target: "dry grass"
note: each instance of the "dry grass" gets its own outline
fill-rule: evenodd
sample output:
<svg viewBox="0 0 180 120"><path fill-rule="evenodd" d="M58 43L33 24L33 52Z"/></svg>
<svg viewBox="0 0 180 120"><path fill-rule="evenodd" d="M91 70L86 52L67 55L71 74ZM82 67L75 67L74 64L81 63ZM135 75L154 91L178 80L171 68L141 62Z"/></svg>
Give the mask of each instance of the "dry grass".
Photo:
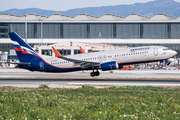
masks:
<svg viewBox="0 0 180 120"><path fill-rule="evenodd" d="M41 86L40 84L38 88L28 87L18 87L8 86L4 86L0 87L0 91L25 91L35 89L49 89L49 87L47 85L43 84L41 84Z"/></svg>
<svg viewBox="0 0 180 120"><path fill-rule="evenodd" d="M42 84L37 88L44 89L46 88L49 89L48 85Z"/></svg>
<svg viewBox="0 0 180 120"><path fill-rule="evenodd" d="M20 87L6 86L2 86L1 88L0 86L0 91L16 91L29 90L36 89L34 88L30 88L24 87Z"/></svg>
<svg viewBox="0 0 180 120"><path fill-rule="evenodd" d="M42 84L40 85L36 88L26 87L18 87L8 86L4 86L0 87L0 91L25 91L35 89L39 90L37 89L55 89L48 86L49 85ZM134 85L92 85L94 84L90 85L92 84L88 85L89 86L91 86L97 88L102 88L117 87L128 86L132 86ZM59 87L54 88L56 89L66 89L71 88L72 85L72 89L73 88L74 88L73 86L84 86L81 84L68 84L66 85L62 84L64 85L59 85ZM153 86L156 87L171 89L180 89L180 86ZM66 87L62 88L62 86L71 86L67 88L64 88ZM139 86L135 85L135 86L140 87L141 87L141 85ZM142 87L144 87L143 85Z"/></svg>

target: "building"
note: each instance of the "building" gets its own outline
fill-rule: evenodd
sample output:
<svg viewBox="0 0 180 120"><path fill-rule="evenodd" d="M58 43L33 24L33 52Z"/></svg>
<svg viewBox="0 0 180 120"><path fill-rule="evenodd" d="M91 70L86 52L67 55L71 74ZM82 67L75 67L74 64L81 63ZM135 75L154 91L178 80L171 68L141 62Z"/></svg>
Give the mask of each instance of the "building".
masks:
<svg viewBox="0 0 180 120"><path fill-rule="evenodd" d="M77 15L79 16L73 17L57 14L55 14L49 17L31 14L26 15L22 17L21 16L17 16L5 14L0 14L0 51L10 53L13 47L9 38L8 33L11 32L16 32L24 39L33 47L36 47L41 44L46 45L50 45L56 43L71 41L75 42L76 41L80 42L95 43L103 43L110 44L116 46L127 46L131 47L149 45L159 45L166 46L178 52L177 57L180 57L180 18L176 18L163 14L158 14L151 18L150 18L136 14L132 14L125 18L109 14L105 14L104 16L98 18L93 16L82 14ZM11 59L17 57L9 54L8 58ZM40 53L45 54L42 50Z"/></svg>
<svg viewBox="0 0 180 120"><path fill-rule="evenodd" d="M80 49L80 45L83 48L86 53L93 52L97 52L107 50L118 49L126 47L127 46L119 47L115 46L106 44L98 43L92 43L82 42L72 41L74 42L70 41L64 41L66 42L62 42L55 44L53 44L53 45L58 52L62 55L69 55L80 54L82 53ZM52 52L52 47L51 47L52 45L42 45L40 46L36 46L34 49L40 54L46 55L55 56L54 52Z"/></svg>

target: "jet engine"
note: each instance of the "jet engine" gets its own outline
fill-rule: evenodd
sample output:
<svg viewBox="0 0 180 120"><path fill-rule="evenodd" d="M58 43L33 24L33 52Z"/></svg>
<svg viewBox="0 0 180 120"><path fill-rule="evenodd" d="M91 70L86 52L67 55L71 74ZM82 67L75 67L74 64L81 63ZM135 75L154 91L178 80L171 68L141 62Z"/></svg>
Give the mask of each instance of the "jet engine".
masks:
<svg viewBox="0 0 180 120"><path fill-rule="evenodd" d="M119 67L118 62L116 61L112 61L110 62L102 63L101 66L102 71L111 70L120 68Z"/></svg>

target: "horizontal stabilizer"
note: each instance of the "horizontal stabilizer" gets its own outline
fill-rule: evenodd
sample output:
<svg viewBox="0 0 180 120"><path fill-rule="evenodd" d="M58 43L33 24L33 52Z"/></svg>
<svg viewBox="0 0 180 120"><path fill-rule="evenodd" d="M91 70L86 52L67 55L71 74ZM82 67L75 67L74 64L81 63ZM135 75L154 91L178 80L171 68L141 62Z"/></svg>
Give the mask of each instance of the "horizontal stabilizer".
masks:
<svg viewBox="0 0 180 120"><path fill-rule="evenodd" d="M10 64L14 64L21 65L30 65L32 63L18 63L10 62Z"/></svg>
<svg viewBox="0 0 180 120"><path fill-rule="evenodd" d="M18 62L0 62L0 64L4 63L9 64L13 64L22 65L27 66L25 65L30 65L32 63L28 63Z"/></svg>

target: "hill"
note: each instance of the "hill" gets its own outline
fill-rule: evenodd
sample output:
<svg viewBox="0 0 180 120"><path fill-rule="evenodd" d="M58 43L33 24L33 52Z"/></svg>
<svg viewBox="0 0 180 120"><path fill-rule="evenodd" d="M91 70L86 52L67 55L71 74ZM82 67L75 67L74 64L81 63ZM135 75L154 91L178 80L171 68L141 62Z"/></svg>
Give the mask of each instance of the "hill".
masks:
<svg viewBox="0 0 180 120"><path fill-rule="evenodd" d="M162 13L175 17L180 17L180 3L173 0L156 0L152 1L144 3L137 3L129 5L122 5L110 6L92 7L80 8L76 9L72 9L65 11L60 11L44 10L36 8L20 9L12 9L5 11L0 11L0 14L4 13L23 16L26 14L30 14L29 13L48 17L54 14L60 14L74 17L78 15L79 14L85 14L100 17L104 15L105 14L111 14L119 16L126 17L131 14L133 13L143 15L149 17L151 17L157 14L158 13Z"/></svg>

